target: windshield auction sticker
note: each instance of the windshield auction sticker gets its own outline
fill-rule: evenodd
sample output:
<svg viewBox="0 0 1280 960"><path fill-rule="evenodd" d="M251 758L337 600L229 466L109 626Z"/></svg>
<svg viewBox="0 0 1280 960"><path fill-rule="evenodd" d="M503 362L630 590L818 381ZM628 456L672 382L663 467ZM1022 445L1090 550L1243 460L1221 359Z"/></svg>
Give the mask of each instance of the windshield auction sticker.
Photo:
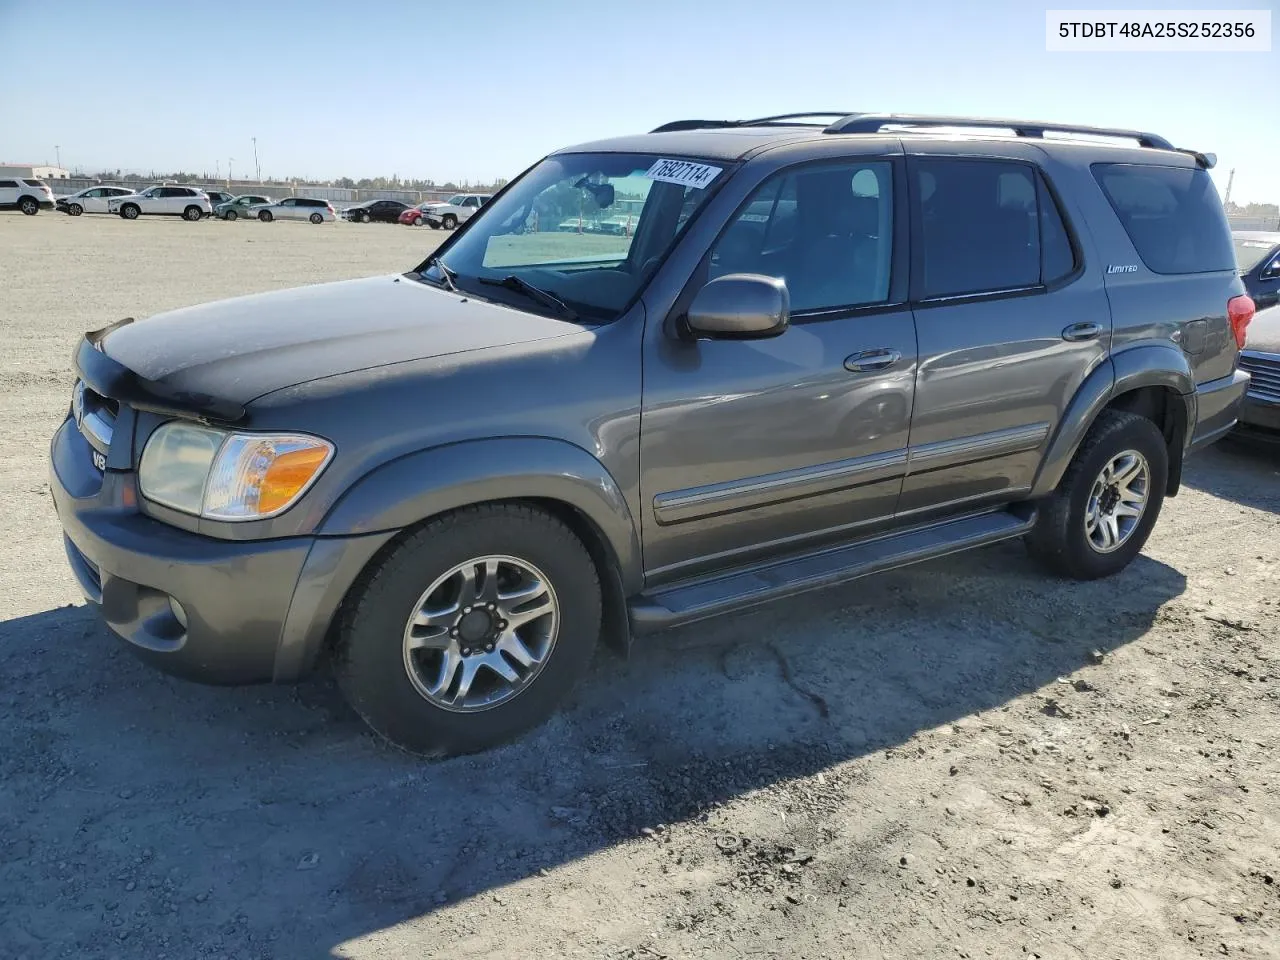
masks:
<svg viewBox="0 0 1280 960"><path fill-rule="evenodd" d="M1046 10L1046 50L1052 51L1095 52L1268 52L1272 50L1272 11L1265 9L1218 10L1147 10Z"/></svg>
<svg viewBox="0 0 1280 960"><path fill-rule="evenodd" d="M660 159L654 163L644 175L648 179L701 189L708 185L721 172L722 168L704 164L680 160Z"/></svg>

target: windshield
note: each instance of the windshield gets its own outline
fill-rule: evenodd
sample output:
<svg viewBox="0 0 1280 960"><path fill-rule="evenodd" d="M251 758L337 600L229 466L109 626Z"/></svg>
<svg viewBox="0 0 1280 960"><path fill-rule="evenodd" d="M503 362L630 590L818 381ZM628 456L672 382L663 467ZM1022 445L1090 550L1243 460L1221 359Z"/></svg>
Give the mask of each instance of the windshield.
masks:
<svg viewBox="0 0 1280 960"><path fill-rule="evenodd" d="M724 164L637 154L564 154L545 159L497 199L485 204L441 257L453 283L464 292L536 310L551 309L519 291L519 282L498 289L493 283L513 277L561 300L586 321L612 321L632 301L697 210L723 178ZM446 279L438 267L429 263L422 267L426 280L440 283Z"/></svg>
<svg viewBox="0 0 1280 960"><path fill-rule="evenodd" d="M1248 272L1255 266L1271 251L1277 247L1278 243L1262 240L1237 238L1234 242L1236 258L1239 268L1242 273Z"/></svg>

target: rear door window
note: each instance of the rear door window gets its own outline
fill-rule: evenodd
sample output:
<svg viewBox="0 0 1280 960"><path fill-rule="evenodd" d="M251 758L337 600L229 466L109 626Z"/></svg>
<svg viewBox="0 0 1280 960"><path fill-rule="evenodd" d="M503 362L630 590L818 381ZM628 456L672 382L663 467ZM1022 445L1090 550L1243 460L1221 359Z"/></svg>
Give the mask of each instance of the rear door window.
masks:
<svg viewBox="0 0 1280 960"><path fill-rule="evenodd" d="M26 179L22 182L31 187L42 188L46 187L46 184L42 181L38 179Z"/></svg>
<svg viewBox="0 0 1280 960"><path fill-rule="evenodd" d="M1031 164L1016 161L956 159L919 159L914 165L915 192L911 202L918 227L916 244L918 299L1024 290L1054 283L1070 275L1077 267L1076 253L1062 215L1039 171Z"/></svg>
<svg viewBox="0 0 1280 960"><path fill-rule="evenodd" d="M1093 164L1092 172L1145 265L1154 272L1164 274L1186 274L1236 270L1233 245L1221 200L1207 172L1199 167L1176 167L1136 164L1107 164Z"/></svg>

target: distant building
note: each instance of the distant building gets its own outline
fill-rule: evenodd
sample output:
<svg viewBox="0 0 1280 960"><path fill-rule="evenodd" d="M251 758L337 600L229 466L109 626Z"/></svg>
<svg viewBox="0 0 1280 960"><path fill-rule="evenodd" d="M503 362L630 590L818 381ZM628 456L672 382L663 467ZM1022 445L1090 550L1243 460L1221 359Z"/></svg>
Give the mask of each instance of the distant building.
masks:
<svg viewBox="0 0 1280 960"><path fill-rule="evenodd" d="M38 164L0 164L0 176L46 180L53 179L67 179L70 175L68 170L54 166Z"/></svg>

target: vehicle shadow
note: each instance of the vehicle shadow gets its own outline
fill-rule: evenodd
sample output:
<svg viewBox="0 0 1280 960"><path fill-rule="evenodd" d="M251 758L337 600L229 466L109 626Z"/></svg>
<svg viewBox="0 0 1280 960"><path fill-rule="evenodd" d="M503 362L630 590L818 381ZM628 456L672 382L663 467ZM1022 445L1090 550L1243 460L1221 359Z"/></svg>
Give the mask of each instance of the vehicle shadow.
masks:
<svg viewBox="0 0 1280 960"><path fill-rule="evenodd" d="M1187 459L1183 481L1189 487L1257 509L1280 513L1280 444L1229 437Z"/></svg>
<svg viewBox="0 0 1280 960"><path fill-rule="evenodd" d="M139 664L80 606L0 623L0 645L10 653L0 677L0 719L8 749L0 757L0 878L19 956L28 936L41 937L39 955L109 956L121 921L133 955L162 952L165 944L184 942L236 954L250 945L271 957L345 955L343 945L637 836L642 829L699 817L720 803L901 744L918 732L1002 706L1145 634L1161 605L1185 590L1181 573L1145 556L1112 580L1081 584L1051 580L1032 568L1015 542L645 639L625 662L604 651L563 712L521 742L478 756L428 763L387 748L365 732L324 675L292 688L211 689L164 677Z"/></svg>

